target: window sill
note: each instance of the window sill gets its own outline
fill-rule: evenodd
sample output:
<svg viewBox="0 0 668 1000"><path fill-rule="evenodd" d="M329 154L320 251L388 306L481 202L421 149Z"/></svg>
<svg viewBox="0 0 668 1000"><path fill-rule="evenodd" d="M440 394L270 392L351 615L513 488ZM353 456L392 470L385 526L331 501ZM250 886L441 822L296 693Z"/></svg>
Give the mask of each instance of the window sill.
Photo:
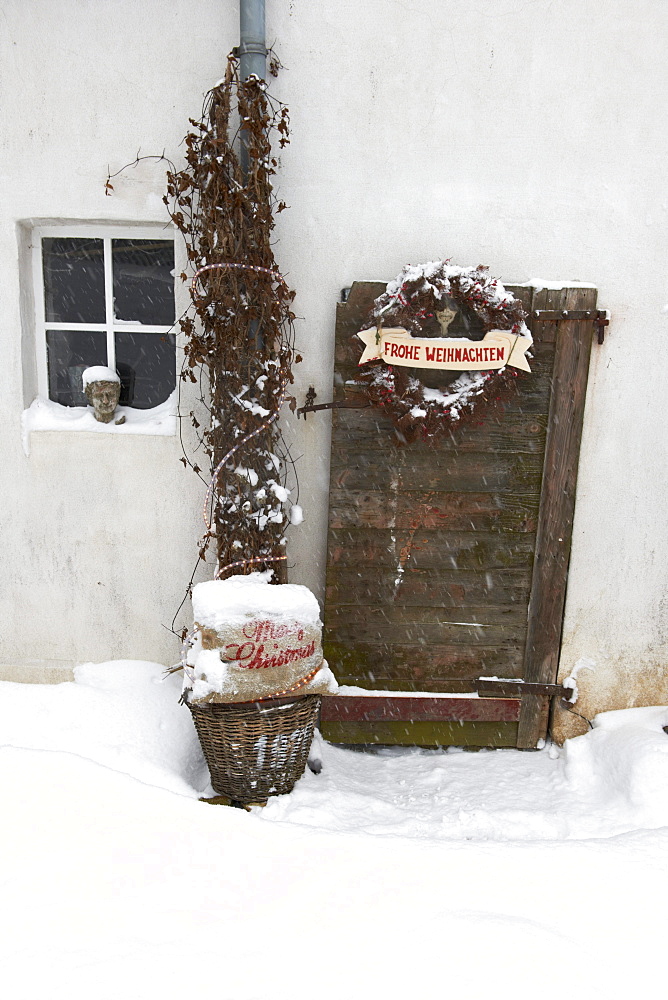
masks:
<svg viewBox="0 0 668 1000"><path fill-rule="evenodd" d="M177 404L176 390L165 402L151 409L142 410L124 406L117 407L115 419L124 416L126 421L119 425L113 421L107 424L96 421L91 407L67 407L39 396L22 415L22 437L24 452L29 455L30 433L34 431L83 432L124 435L175 436L177 424L176 414Z"/></svg>

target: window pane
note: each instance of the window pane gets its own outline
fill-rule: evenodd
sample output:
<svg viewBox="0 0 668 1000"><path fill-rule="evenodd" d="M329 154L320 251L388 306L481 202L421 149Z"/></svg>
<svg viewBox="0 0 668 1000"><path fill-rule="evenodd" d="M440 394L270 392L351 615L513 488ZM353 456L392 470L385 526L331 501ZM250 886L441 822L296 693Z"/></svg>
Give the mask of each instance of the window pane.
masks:
<svg viewBox="0 0 668 1000"><path fill-rule="evenodd" d="M174 291L174 246L172 240L113 239L112 244L114 310L116 320L153 325L171 326L175 318Z"/></svg>
<svg viewBox="0 0 668 1000"><path fill-rule="evenodd" d="M120 403L141 409L153 407L165 401L175 388L175 334L139 333L122 333L117 331L115 335L116 353L116 366L122 385Z"/></svg>
<svg viewBox="0 0 668 1000"><path fill-rule="evenodd" d="M46 322L86 323L105 323L104 261L103 250L103 240L80 238L46 238L42 240Z"/></svg>
<svg viewBox="0 0 668 1000"><path fill-rule="evenodd" d="M106 336L105 332L50 330L46 332L49 394L50 399L67 406L87 406L87 400L83 392L81 376L85 368L94 365L107 365Z"/></svg>

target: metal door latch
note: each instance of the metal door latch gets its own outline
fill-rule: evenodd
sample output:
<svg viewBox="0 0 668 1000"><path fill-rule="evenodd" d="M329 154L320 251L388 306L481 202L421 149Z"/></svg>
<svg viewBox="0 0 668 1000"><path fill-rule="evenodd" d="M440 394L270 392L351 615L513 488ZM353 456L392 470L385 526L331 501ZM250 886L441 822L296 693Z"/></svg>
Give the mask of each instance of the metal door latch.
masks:
<svg viewBox="0 0 668 1000"><path fill-rule="evenodd" d="M548 697L558 697L567 702L571 699L573 692L571 688L567 688L560 684L529 682L518 679L498 679L479 678L476 682L476 689L479 696L484 698L493 697L501 698L508 697L520 697L524 695L534 695Z"/></svg>

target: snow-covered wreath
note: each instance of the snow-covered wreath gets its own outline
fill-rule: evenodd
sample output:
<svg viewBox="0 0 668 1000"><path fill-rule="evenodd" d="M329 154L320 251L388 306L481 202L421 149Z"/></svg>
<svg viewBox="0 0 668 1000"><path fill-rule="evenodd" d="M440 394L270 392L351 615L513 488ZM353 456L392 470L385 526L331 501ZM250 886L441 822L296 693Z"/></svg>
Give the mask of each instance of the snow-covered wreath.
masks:
<svg viewBox="0 0 668 1000"><path fill-rule="evenodd" d="M401 328L412 338L441 338L440 343L456 338L480 341L491 331L506 331L523 345L522 353L532 342L522 305L498 280L489 276L485 266L464 268L453 266L446 261L437 261L419 265L407 265L375 301L367 324L375 328L375 339L379 343L384 329ZM410 442L418 437L431 438L482 417L499 405L512 389L518 371L508 365L484 370L464 370L446 385L430 387L415 375L416 368L398 367L380 358L363 363L359 379L370 401L390 416L400 437ZM478 359L497 356L486 351Z"/></svg>

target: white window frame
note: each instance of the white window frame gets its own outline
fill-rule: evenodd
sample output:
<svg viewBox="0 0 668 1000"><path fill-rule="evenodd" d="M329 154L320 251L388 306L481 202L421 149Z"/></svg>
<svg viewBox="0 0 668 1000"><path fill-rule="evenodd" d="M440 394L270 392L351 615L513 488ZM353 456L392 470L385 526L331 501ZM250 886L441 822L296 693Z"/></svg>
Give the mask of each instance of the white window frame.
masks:
<svg viewBox="0 0 668 1000"><path fill-rule="evenodd" d="M116 371L115 332L140 333L177 333L177 321L168 326L114 322L112 258L112 239L147 239L174 242L174 232L168 228L136 225L99 225L82 223L78 224L48 225L34 227L32 234L33 264L33 281L36 323L35 328L37 386L39 396L49 400L49 386L46 330L65 330L106 333L107 366ZM101 239L104 245L104 268L105 322L101 324L90 323L46 322L43 265L42 241L44 237ZM176 386L176 369L174 375L174 389Z"/></svg>

